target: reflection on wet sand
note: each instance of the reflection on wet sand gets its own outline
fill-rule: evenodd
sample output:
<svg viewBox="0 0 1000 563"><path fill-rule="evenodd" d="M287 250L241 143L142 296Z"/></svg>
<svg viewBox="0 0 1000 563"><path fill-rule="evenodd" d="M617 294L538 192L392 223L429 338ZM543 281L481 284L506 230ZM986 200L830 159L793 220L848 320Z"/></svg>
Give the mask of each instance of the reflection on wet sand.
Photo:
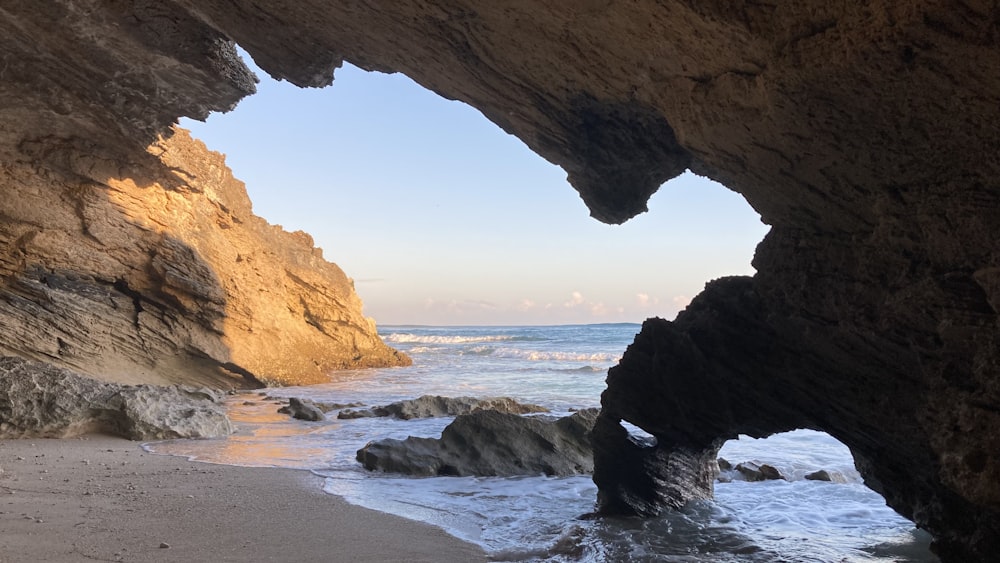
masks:
<svg viewBox="0 0 1000 563"><path fill-rule="evenodd" d="M335 418L322 422L304 423L277 412L285 402L252 395L235 395L226 401L227 413L237 430L226 439L195 440L172 440L148 444L147 449L156 453L181 456L204 462L255 467L277 467L311 469L332 465L332 453L329 448L329 433L334 432L341 426Z"/></svg>

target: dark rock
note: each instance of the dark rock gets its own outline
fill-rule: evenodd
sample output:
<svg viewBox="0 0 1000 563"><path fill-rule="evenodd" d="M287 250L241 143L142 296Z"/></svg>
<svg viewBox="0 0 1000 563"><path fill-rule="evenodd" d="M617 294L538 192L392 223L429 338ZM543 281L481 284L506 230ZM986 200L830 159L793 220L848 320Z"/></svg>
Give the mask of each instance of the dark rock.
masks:
<svg viewBox="0 0 1000 563"><path fill-rule="evenodd" d="M823 481L843 484L848 482L847 478L842 473L835 471L819 470L803 476L807 480Z"/></svg>
<svg viewBox="0 0 1000 563"><path fill-rule="evenodd" d="M688 168L741 193L771 229L754 256L755 277L714 282L674 323L652 321L608 380L606 428L597 433L608 452L628 453L628 436L613 429L621 419L642 426L658 440L632 452L635 461L682 460L690 470L711 473L709 453L741 431L757 437L801 427L826 430L851 448L864 481L884 495L888 504L936 536L935 549L946 561L986 561L1000 551L1000 353L1000 150L1000 65L986 63L997 55L997 12L989 2L830 2L815 0L781 4L711 0L700 2L454 2L205 1L108 3L8 2L1 11L0 150L0 285L4 351L57 361L100 377L235 385L266 377L324 379L331 364L403 363L377 341L346 276L324 267L326 284L311 275L319 256L310 243L282 261L255 250L270 237L230 179L217 176L225 165L183 139L158 140L180 116L202 117L231 108L253 89L253 78L235 52L237 41L269 75L303 86L327 85L344 60L381 72L402 72L438 94L468 103L552 163L560 165L595 217L617 223L645 210L647 198L665 181ZM644 479L599 451L602 495L622 499ZM674 480L655 463L638 471L675 500L684 498L703 481L684 471ZM175 240L176 216L192 224L183 233L241 231L240 222L258 224L225 245ZM631 480L619 495L613 476Z"/></svg>
<svg viewBox="0 0 1000 563"><path fill-rule="evenodd" d="M760 464L756 462L749 461L738 464L734 469L742 476L744 480L753 482L769 480L785 480L785 477L773 466L766 464Z"/></svg>
<svg viewBox="0 0 1000 563"><path fill-rule="evenodd" d="M490 410L478 410L459 416L444 430L440 439L410 437L404 440L387 439L369 443L357 453L357 458L366 469L422 476L448 475L455 476L569 475L592 472L593 464L588 435L597 415L597 409L587 409L557 420L522 416Z"/></svg>
<svg viewBox="0 0 1000 563"><path fill-rule="evenodd" d="M368 410L359 410L341 411L337 418L346 419L369 417L392 417L404 420L448 416L456 416L473 412L477 410L492 410L512 414L527 414L548 412L547 408L537 405L523 404L511 398L503 397L478 399L471 397L446 397L425 395L415 399L401 401L382 406L378 406Z"/></svg>
<svg viewBox="0 0 1000 563"><path fill-rule="evenodd" d="M291 397L287 406L278 409L278 413L288 414L296 419L310 421L321 421L326 420L325 414L311 400Z"/></svg>
<svg viewBox="0 0 1000 563"><path fill-rule="evenodd" d="M55 438L70 437L91 432L102 432L136 440L158 440L178 438L226 437L233 431L225 412L222 393L182 386L161 387L149 385L131 386L97 381L54 366L12 357L0 357L0 438Z"/></svg>
<svg viewBox="0 0 1000 563"><path fill-rule="evenodd" d="M335 410L354 408L364 406L360 403L355 402L345 403L338 403L317 401L313 401L316 407L325 413L328 413Z"/></svg>
<svg viewBox="0 0 1000 563"><path fill-rule="evenodd" d="M344 409L337 413L337 418L346 420L350 419L369 418L379 416L371 409Z"/></svg>
<svg viewBox="0 0 1000 563"><path fill-rule="evenodd" d="M594 481L598 488L598 508L603 514L653 516L660 514L666 508L680 508L692 501L712 498L714 482L719 471L717 454L725 440L702 447L632 436L619 422L601 410L591 434L594 458Z"/></svg>
<svg viewBox="0 0 1000 563"><path fill-rule="evenodd" d="M733 469L732 463L723 458L718 458L717 461L720 471L728 471Z"/></svg>

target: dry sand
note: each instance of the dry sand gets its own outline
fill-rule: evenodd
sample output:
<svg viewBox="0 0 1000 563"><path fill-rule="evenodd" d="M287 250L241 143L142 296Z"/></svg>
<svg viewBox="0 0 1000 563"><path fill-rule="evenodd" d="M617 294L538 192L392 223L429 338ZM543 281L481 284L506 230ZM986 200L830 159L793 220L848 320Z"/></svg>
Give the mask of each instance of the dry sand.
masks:
<svg viewBox="0 0 1000 563"><path fill-rule="evenodd" d="M485 555L477 546L462 542L437 528L355 506L321 491L321 479L305 471L233 467L189 462L182 458L145 453L136 442L102 436L89 436L76 440L0 440L0 563L115 561L253 562L260 561L329 562L456 562L485 561Z"/></svg>

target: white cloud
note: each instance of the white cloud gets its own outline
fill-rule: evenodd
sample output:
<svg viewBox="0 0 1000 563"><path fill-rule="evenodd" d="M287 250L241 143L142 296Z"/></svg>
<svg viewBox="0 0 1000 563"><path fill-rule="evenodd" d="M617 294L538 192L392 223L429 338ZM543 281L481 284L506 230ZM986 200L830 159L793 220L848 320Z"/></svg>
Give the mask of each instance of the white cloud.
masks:
<svg viewBox="0 0 1000 563"><path fill-rule="evenodd" d="M673 303L678 309L682 310L686 308L691 302L691 298L683 295L679 295L672 298Z"/></svg>
<svg viewBox="0 0 1000 563"><path fill-rule="evenodd" d="M646 307L658 305L660 302L659 298L655 297L651 297L648 293L641 292L636 295L636 300L637 304L641 307Z"/></svg>
<svg viewBox="0 0 1000 563"><path fill-rule="evenodd" d="M528 311L536 308L537 304L533 300L525 298L520 301L514 308L519 311Z"/></svg>
<svg viewBox="0 0 1000 563"><path fill-rule="evenodd" d="M571 299L564 303L564 307L570 308L575 307L582 305L586 302L581 292L577 291L573 291L571 295Z"/></svg>

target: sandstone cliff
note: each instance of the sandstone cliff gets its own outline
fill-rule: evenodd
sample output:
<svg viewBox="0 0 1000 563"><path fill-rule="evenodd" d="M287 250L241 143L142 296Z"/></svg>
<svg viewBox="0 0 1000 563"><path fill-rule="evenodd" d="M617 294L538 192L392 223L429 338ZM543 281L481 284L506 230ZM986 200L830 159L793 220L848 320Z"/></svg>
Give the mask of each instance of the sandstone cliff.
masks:
<svg viewBox="0 0 1000 563"><path fill-rule="evenodd" d="M4 329L0 351L63 366L104 380L128 383L193 383L228 387L260 384L303 384L327 381L328 370L405 364L408 360L378 339L373 320L364 317L351 280L335 265L325 261L308 234L286 232L254 215L243 184L233 178L221 155L209 151L182 129L167 130L141 154L145 164L106 160L60 141L37 141L25 145L53 160L63 159L69 170L48 170L45 163L7 162L0 167L0 218L0 320Z"/></svg>
<svg viewBox="0 0 1000 563"><path fill-rule="evenodd" d="M636 511L711 493L703 462L720 442L740 432L758 435L801 426L827 430L850 447L867 482L901 512L936 535L938 551L949 561L982 560L1000 549L1000 190L1000 15L996 2L756 2L666 0L490 3L467 0L372 2L258 2L216 0L113 3L63 0L45 3L13 2L0 9L0 152L8 175L38 189L73 184L66 178L163 178L157 160L142 156L176 117L226 109L251 90L246 70L233 56L232 40L241 43L265 71L303 86L324 86L343 59L372 70L403 72L446 97L467 101L550 161L562 165L597 219L618 223L641 211L659 184L689 167L740 192L773 228L756 253L756 277L716 281L676 322L650 321L610 377L598 431L597 471L604 507ZM630 420L658 437L658 447L612 456L630 448L617 420ZM132 162L127 174L78 170L97 155L119 167ZM689 478L680 483L659 469L671 463L683 465ZM63 197L58 189L38 192L48 207Z"/></svg>

